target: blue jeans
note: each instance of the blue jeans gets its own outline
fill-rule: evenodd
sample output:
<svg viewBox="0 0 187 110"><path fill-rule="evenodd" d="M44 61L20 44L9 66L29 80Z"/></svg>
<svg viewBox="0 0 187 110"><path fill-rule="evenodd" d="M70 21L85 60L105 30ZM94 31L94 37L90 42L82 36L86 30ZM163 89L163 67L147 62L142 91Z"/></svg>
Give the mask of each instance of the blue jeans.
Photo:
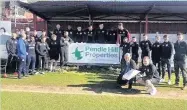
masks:
<svg viewBox="0 0 187 110"><path fill-rule="evenodd" d="M23 73L23 75L26 75L26 57L20 57L19 55L19 65L18 74L18 78L21 78L21 74Z"/></svg>
<svg viewBox="0 0 187 110"><path fill-rule="evenodd" d="M27 58L27 74L29 72L29 68L32 61L31 70L32 71L36 70L35 69L36 59L36 55L28 55Z"/></svg>

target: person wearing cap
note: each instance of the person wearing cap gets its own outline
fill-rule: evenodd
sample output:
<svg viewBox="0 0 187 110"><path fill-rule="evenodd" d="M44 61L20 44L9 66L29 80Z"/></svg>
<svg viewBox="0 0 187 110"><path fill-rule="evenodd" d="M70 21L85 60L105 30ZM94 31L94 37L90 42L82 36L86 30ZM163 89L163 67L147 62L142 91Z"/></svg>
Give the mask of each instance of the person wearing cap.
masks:
<svg viewBox="0 0 187 110"><path fill-rule="evenodd" d="M73 40L69 37L69 34L66 30L64 33L64 37L61 38L60 43L60 66L62 67L67 64L68 58L68 47L72 42L73 44Z"/></svg>
<svg viewBox="0 0 187 110"><path fill-rule="evenodd" d="M121 47L123 52L121 62L121 69L122 71L125 63L125 61L124 57L126 53L130 53L130 43L128 42L128 38L126 37L124 37L123 41L124 43L119 46Z"/></svg>
<svg viewBox="0 0 187 110"><path fill-rule="evenodd" d="M125 74L132 69L137 69L137 67L135 61L131 59L131 57L130 53L126 53L123 58L124 60L124 64L121 71L119 77L118 75L117 81L118 87L122 87L120 86L125 85L128 83L129 84L128 89L132 89L133 79L133 78L129 80L125 79L124 81L122 78L124 74Z"/></svg>
<svg viewBox="0 0 187 110"><path fill-rule="evenodd" d="M138 64L138 60L139 54L138 55L139 46L137 42L136 41L136 37L132 37L132 41L131 46L130 44L132 54L132 58L136 63L137 64Z"/></svg>
<svg viewBox="0 0 187 110"><path fill-rule="evenodd" d="M179 78L180 80L179 69L180 69L182 74L183 80L183 85L182 90L183 90L187 89L187 71L186 66L187 50L187 44L183 39L183 35L182 33L178 33L177 35L178 39L174 45L175 52L174 59L175 77L176 76L175 82L176 86L179 86Z"/></svg>
<svg viewBox="0 0 187 110"><path fill-rule="evenodd" d="M54 28L53 34L55 34L56 35L58 40L60 40L63 35L64 32L59 23L58 25L57 23L56 28L55 30Z"/></svg>
<svg viewBox="0 0 187 110"><path fill-rule="evenodd" d="M107 35L106 37L107 33L107 32L104 28L104 24L99 24L99 28L95 30L97 31L94 33L96 33L95 38L95 42L98 43L106 43L107 37L106 39Z"/></svg>
<svg viewBox="0 0 187 110"><path fill-rule="evenodd" d="M147 56L146 55L143 59L143 65L138 69L141 71L139 75L139 78L137 78L137 82L141 84L146 86L147 87L146 91L149 93L151 94L149 95L155 95L157 93L157 89L155 88L154 84L159 84L160 79L159 74L155 66L154 65L153 63L152 65L150 58Z"/></svg>
<svg viewBox="0 0 187 110"><path fill-rule="evenodd" d="M117 34L117 39L116 43L119 44L123 45L122 44L124 43L123 40L126 36L127 37L129 41L130 39L130 34L126 28L125 30L123 23L119 23L118 25Z"/></svg>
<svg viewBox="0 0 187 110"><path fill-rule="evenodd" d="M36 51L38 54L39 63L39 67L41 71L40 72L41 74L45 74L44 73L43 71L48 68L48 52L50 49L48 45L48 43L46 43L46 37L42 37L41 40L41 42L37 42L36 47Z"/></svg>
<svg viewBox="0 0 187 110"><path fill-rule="evenodd" d="M155 38L155 42L152 46L152 56L151 54L152 58L153 64L158 68L159 76L161 76L161 57L160 52L161 54L161 49L160 36L156 36Z"/></svg>
<svg viewBox="0 0 187 110"><path fill-rule="evenodd" d="M168 78L168 84L171 85L171 59L173 52L173 48L172 44L169 40L169 39L168 35L164 35L163 37L164 41L161 45L161 59L162 73L162 77L161 82L162 82L166 81L164 80L166 71L166 66L167 64Z"/></svg>
<svg viewBox="0 0 187 110"><path fill-rule="evenodd" d="M143 41L140 42L140 47L142 51L141 57L142 59L146 56L148 56L150 59L151 57L150 58L151 54L152 44L151 43L148 39L148 37L145 33L143 36Z"/></svg>
<svg viewBox="0 0 187 110"><path fill-rule="evenodd" d="M26 71L26 58L27 54L26 47L25 38L26 40L26 34L22 33L20 37L17 42L18 42L17 45L17 53L19 61L18 74L18 79L21 79L22 78L21 74L23 73L23 76L28 77L28 75Z"/></svg>

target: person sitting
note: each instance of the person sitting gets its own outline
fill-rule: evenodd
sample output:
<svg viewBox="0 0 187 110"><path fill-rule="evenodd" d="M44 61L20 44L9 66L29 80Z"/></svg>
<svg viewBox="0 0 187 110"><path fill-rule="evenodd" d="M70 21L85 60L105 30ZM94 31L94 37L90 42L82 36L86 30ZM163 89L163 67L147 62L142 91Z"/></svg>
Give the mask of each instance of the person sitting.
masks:
<svg viewBox="0 0 187 110"><path fill-rule="evenodd" d="M131 59L131 57L130 53L126 53L124 56L125 62L124 60L124 65L123 69L117 79L117 82L118 86L122 87L120 86L125 85L128 83L129 83L128 89L132 89L133 79L135 78L133 78L129 80L123 80L122 78L124 74L125 74L132 69L136 69L137 67L135 61Z"/></svg>
<svg viewBox="0 0 187 110"><path fill-rule="evenodd" d="M142 71L140 73L141 77L137 78L137 82L141 84L146 86L147 88L147 92L151 94L149 95L155 95L157 92L157 90L153 84L158 84L160 80L159 75L159 74L156 68L151 62L149 57L147 56L146 55L143 59L143 66L139 68L141 69L138 70Z"/></svg>

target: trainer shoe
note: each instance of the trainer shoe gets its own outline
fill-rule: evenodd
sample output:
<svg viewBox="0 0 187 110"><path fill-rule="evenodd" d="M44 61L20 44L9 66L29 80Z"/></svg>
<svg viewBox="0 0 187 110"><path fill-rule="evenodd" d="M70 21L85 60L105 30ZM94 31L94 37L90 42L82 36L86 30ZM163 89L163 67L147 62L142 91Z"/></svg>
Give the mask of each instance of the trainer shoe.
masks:
<svg viewBox="0 0 187 110"><path fill-rule="evenodd" d="M162 78L160 81L160 83L162 83L166 81Z"/></svg>
<svg viewBox="0 0 187 110"><path fill-rule="evenodd" d="M168 85L171 85L171 80L168 80Z"/></svg>
<svg viewBox="0 0 187 110"><path fill-rule="evenodd" d="M156 88L153 88L150 93L150 95L156 95L157 91Z"/></svg>
<svg viewBox="0 0 187 110"><path fill-rule="evenodd" d="M179 84L177 83L175 83L175 86L179 87Z"/></svg>
<svg viewBox="0 0 187 110"><path fill-rule="evenodd" d="M183 86L182 89L183 90L187 90L187 86Z"/></svg>
<svg viewBox="0 0 187 110"><path fill-rule="evenodd" d="M147 93L149 93L153 90L149 87L147 87L146 90Z"/></svg>
<svg viewBox="0 0 187 110"><path fill-rule="evenodd" d="M40 72L40 74L45 74L45 72Z"/></svg>

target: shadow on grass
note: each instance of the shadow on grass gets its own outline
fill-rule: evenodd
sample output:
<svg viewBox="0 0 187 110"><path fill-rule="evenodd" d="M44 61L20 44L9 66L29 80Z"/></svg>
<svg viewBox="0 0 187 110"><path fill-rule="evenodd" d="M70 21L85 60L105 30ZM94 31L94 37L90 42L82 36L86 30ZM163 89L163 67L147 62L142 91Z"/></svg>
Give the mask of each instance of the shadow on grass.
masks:
<svg viewBox="0 0 187 110"><path fill-rule="evenodd" d="M104 92L105 93L109 93L122 94L133 95L138 94L142 94L141 91L141 90L136 89L132 89L130 90L126 88L121 88L117 87L116 81L114 80L105 80L103 81L89 81L90 84L86 84L72 85L68 85L68 87L83 87L83 90L88 91L90 91L100 94Z"/></svg>

